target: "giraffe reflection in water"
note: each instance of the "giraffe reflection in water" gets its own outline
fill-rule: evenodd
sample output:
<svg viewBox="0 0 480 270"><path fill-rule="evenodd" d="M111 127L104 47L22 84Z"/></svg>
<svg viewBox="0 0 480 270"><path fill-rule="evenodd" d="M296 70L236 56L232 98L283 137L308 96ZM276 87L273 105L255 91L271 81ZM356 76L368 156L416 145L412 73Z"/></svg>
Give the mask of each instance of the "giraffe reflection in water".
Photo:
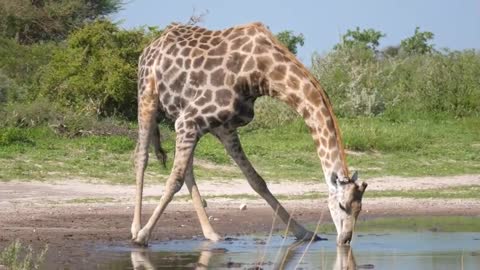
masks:
<svg viewBox="0 0 480 270"><path fill-rule="evenodd" d="M301 263L306 249L299 248L304 245L300 242L296 242L281 251L280 254L274 263L268 262L261 262L257 261L253 263L253 268L260 269L292 269L301 268L305 269L316 268L326 269L327 261L324 261L325 265L308 265L308 263ZM336 258L331 270L353 270L357 269L355 258L351 246L337 246L336 253ZM211 243L205 243L201 248L200 256L195 264L190 266L200 270L217 268L220 265L210 265L211 259L214 255L218 256L222 256L222 253L215 252ZM158 269L151 261L149 255L149 251L144 249L139 250L135 250L131 252L131 262L134 270L139 270L141 269L148 270ZM252 264L251 262L244 262L247 264ZM222 261L217 259L216 262ZM238 264L242 265L242 261Z"/></svg>

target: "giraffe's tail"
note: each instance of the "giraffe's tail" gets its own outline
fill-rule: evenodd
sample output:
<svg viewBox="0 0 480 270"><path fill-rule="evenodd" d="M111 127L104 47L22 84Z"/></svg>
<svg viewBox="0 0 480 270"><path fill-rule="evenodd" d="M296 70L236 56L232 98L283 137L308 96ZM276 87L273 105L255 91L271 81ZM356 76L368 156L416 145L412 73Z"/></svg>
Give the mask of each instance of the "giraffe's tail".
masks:
<svg viewBox="0 0 480 270"><path fill-rule="evenodd" d="M152 140L151 138L154 147L154 151L157 158L162 164L165 169L166 167L167 155L165 151L162 147L161 142L161 138L160 131L158 125L155 125L154 130L153 128Z"/></svg>

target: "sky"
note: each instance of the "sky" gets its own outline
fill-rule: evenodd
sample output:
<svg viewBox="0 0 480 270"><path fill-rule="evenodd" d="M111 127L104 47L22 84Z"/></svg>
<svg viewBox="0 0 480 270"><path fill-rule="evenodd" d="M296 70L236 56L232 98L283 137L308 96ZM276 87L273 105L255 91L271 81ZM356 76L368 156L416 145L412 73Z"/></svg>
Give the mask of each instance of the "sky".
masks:
<svg viewBox="0 0 480 270"><path fill-rule="evenodd" d="M312 0L242 0L238 1L224 0L171 0L165 1L143 0L128 0L121 11L111 17L122 26L127 29L146 25L164 27L172 22L187 22L191 15L208 12L200 26L213 29L224 29L235 25L258 21L268 26L274 33L286 30L302 33L305 37L305 45L298 50L298 56L304 63L309 64L313 52L325 54L339 41L341 36L349 29L359 28L372 28L387 34L380 42L380 48L399 44L401 40L413 35L416 26L419 26L421 31L429 31L435 34L433 42L436 49L447 48L458 50L470 48L480 49L480 0L332 0L328 1Z"/></svg>

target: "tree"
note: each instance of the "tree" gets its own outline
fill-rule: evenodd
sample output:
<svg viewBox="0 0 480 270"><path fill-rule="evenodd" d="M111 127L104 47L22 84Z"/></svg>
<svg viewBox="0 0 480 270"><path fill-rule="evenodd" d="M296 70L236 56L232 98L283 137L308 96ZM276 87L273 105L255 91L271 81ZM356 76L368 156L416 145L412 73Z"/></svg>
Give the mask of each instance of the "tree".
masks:
<svg viewBox="0 0 480 270"><path fill-rule="evenodd" d="M14 38L19 44L29 44L41 41L52 40L62 40L73 30L81 27L87 22L104 17L119 10L122 4L121 0L0 0L0 36L8 38Z"/></svg>
<svg viewBox="0 0 480 270"><path fill-rule="evenodd" d="M434 37L434 33L428 31L420 32L420 28L416 27L414 35L401 41L401 45L400 46L402 50L408 54L425 54L430 53L434 51L432 44L428 44Z"/></svg>
<svg viewBox="0 0 480 270"><path fill-rule="evenodd" d="M342 36L342 40L340 44L338 44L333 48L338 49L342 47L352 48L355 47L366 48L376 52L376 49L379 45L379 41L381 38L386 36L386 34L375 30L371 28L362 30L358 27L354 30L348 30L346 34Z"/></svg>
<svg viewBox="0 0 480 270"><path fill-rule="evenodd" d="M289 49L289 51L296 55L298 46L303 46L304 44L304 38L303 34L296 35L292 32L294 31L290 31L286 30L288 31L283 31L276 34L276 38Z"/></svg>

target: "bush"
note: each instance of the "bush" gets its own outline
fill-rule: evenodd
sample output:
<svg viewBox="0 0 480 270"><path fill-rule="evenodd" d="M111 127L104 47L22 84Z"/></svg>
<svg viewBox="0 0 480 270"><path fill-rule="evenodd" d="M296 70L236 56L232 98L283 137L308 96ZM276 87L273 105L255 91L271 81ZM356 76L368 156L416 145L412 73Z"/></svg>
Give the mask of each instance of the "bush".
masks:
<svg viewBox="0 0 480 270"><path fill-rule="evenodd" d="M147 30L141 29L128 31L119 29L116 25L108 21L96 21L71 34L66 41L66 48L55 53L51 62L41 71L40 80L40 94L51 100L80 112L93 113L99 116L106 116L119 115L133 120L136 115L136 108L137 62L142 49L151 39L160 33L153 28Z"/></svg>
<svg viewBox="0 0 480 270"><path fill-rule="evenodd" d="M37 72L39 68L47 64L50 60L52 55L58 48L56 44L52 43L35 44L30 46L20 45L10 39L0 38L0 102L12 102L30 100L36 97L37 91L36 83L37 81Z"/></svg>
<svg viewBox="0 0 480 270"><path fill-rule="evenodd" d="M332 100L336 113L342 116L372 116L382 114L399 117L405 114L411 116L415 114L430 115L447 115L458 117L480 115L480 60L480 54L472 50L458 51L453 52L447 51L428 54L422 54L398 55L393 57L383 58L370 51L359 48L340 48L324 56L314 55L312 62L312 72L329 94Z"/></svg>

